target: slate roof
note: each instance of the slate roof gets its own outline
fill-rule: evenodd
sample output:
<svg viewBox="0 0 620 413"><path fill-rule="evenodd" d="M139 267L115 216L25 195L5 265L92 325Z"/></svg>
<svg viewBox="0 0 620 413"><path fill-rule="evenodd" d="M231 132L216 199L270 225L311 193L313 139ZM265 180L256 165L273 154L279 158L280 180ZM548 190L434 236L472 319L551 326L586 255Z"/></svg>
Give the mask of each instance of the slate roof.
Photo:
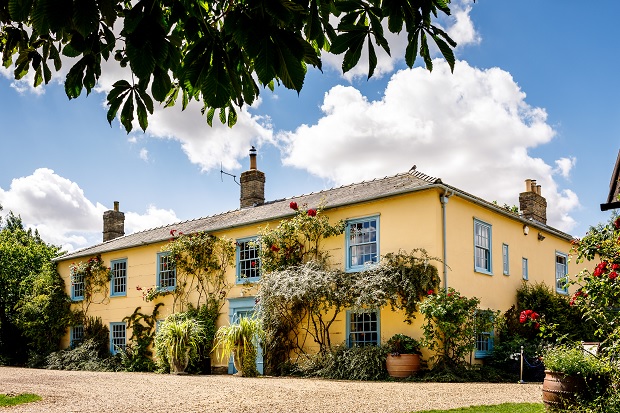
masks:
<svg viewBox="0 0 620 413"><path fill-rule="evenodd" d="M295 201L300 206L305 204L310 208L317 208L322 202L326 209L352 204L414 191L436 183L442 183L439 179L428 176L420 172L413 171L379 179L357 183L299 196L267 202L263 205L231 211L207 217L185 221L130 234L58 257L57 262L86 256L90 256L141 245L145 245L169 240L171 236L170 231L174 229L186 234L203 231L213 232L230 228L282 218L293 215L288 203Z"/></svg>
<svg viewBox="0 0 620 413"><path fill-rule="evenodd" d="M327 209L433 188L439 187L499 213L547 231L567 240L572 240L572 236L546 225L531 221L509 212L503 208L451 186L444 184L441 180L411 169L411 171L383 178L357 183L299 196L267 202L263 205L231 211L207 217L185 221L130 234L58 257L55 261L62 261L145 245L166 241L171 239L171 229L188 234L202 231L213 232L292 216L293 212L289 206L289 202L295 202L300 206L305 204L309 208L315 208L322 204Z"/></svg>

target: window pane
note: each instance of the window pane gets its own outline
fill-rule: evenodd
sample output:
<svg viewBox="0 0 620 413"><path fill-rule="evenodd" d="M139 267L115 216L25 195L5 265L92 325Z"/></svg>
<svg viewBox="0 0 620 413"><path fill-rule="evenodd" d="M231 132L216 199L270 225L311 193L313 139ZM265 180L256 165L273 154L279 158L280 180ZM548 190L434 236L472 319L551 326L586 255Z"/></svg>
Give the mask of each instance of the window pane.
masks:
<svg viewBox="0 0 620 413"><path fill-rule="evenodd" d="M348 242L348 267L356 267L361 266L367 263L374 263L378 262L378 249L377 218L367 220L349 223L348 226L349 233Z"/></svg>
<svg viewBox="0 0 620 413"><path fill-rule="evenodd" d="M350 324L349 345L352 346L378 345L378 329L377 312L370 312L368 313L350 313Z"/></svg>
<svg viewBox="0 0 620 413"><path fill-rule="evenodd" d="M116 261L112 262L112 295L121 295L126 293L127 275L127 263L126 259L121 261Z"/></svg>
<svg viewBox="0 0 620 413"><path fill-rule="evenodd" d="M246 280L252 278L258 278L260 275L260 267L259 252L254 240L250 240L246 241L241 241L237 243L238 253L238 266L237 279L240 281Z"/></svg>
<svg viewBox="0 0 620 413"><path fill-rule="evenodd" d="M162 288L171 288L176 286L176 273L174 268L171 262L169 254L160 254L159 257L159 275L158 280L159 284L158 286Z"/></svg>

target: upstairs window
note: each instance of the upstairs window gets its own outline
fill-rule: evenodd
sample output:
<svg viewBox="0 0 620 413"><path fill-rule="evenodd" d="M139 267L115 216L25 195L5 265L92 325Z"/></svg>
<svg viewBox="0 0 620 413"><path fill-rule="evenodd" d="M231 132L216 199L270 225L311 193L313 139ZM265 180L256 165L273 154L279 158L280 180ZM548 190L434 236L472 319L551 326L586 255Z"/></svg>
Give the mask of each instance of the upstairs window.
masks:
<svg viewBox="0 0 620 413"><path fill-rule="evenodd" d="M556 251L555 258L555 269L556 291L559 293L564 294L568 294L568 280L567 259L567 255Z"/></svg>
<svg viewBox="0 0 620 413"><path fill-rule="evenodd" d="M363 269L365 264L372 263L377 263L379 258L379 217L370 217L366 218L353 220L347 222L346 231L346 270L350 271L354 271Z"/></svg>
<svg viewBox="0 0 620 413"><path fill-rule="evenodd" d="M260 264L258 247L257 243L257 238L248 238L246 239L238 240L236 253L237 283L251 282L258 281L260 277Z"/></svg>
<svg viewBox="0 0 620 413"><path fill-rule="evenodd" d="M524 280L528 280L529 278L528 259L526 258L522 258L522 277Z"/></svg>
<svg viewBox="0 0 620 413"><path fill-rule="evenodd" d="M127 280L127 262L126 258L121 260L115 260L111 262L111 269L110 292L111 296L126 296Z"/></svg>
<svg viewBox="0 0 620 413"><path fill-rule="evenodd" d="M502 244L502 250L503 270L503 274L505 275L509 275L509 249L507 244Z"/></svg>
<svg viewBox="0 0 620 413"><path fill-rule="evenodd" d="M176 286L176 272L174 267L170 259L170 252L157 253L157 287L168 290L174 290Z"/></svg>
<svg viewBox="0 0 620 413"><path fill-rule="evenodd" d="M77 273L71 276L71 300L84 300L84 291L85 287L84 280L84 273Z"/></svg>
<svg viewBox="0 0 620 413"><path fill-rule="evenodd" d="M492 274L492 261L491 246L492 236L491 225L474 219L474 242L475 252L474 256L475 266L475 271L490 274Z"/></svg>

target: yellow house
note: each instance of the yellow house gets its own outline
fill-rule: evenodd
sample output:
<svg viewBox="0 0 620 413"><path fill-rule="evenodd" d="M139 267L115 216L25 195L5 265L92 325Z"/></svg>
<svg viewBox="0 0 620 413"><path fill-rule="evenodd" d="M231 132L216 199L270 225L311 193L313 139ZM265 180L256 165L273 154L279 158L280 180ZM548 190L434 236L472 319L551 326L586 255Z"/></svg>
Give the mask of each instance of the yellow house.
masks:
<svg viewBox="0 0 620 413"><path fill-rule="evenodd" d="M79 282L71 283L70 265L99 255L112 272L108 296L93 300L88 309L88 315L98 317L110 328L110 347L123 346L131 335L122 320L141 305L143 313L149 313L157 302L164 302L159 312L163 320L172 310L172 297L165 296L150 302L143 301L144 289L156 286L175 286L175 270L167 267L167 254L161 249L177 231L186 234L202 231L235 240L237 251L236 265L228 269L227 277L233 285L217 325L225 325L236 315L254 312L255 281L260 277L260 263L252 243L260 228L268 224L275 226L281 220L294 215L288 204L292 202L312 208L322 205L331 222L344 219L346 226L345 234L326 239L325 247L329 252L332 265L354 272L386 253L423 247L432 256L442 257L443 263L439 270L442 288L452 287L464 295L481 299L481 307L504 311L516 303L516 291L523 282L543 282L561 294L568 294L566 285L567 275L578 271L568 259L572 236L546 225L546 202L534 180L525 180L525 191L520 194L520 213L486 201L415 170L384 178L270 202L264 200L265 175L256 168L256 152L252 149L250 156L250 169L241 175L241 204L238 210L125 235L123 227L124 215L115 202L115 209L104 214L104 242L58 258L58 269L76 306L82 303L84 291ZM396 332L421 338L420 317L411 325L404 323L402 315L385 308L364 314L346 312L336 323L331 342L384 342ZM492 347L492 334L478 340L476 357L484 357ZM63 345L68 346L71 340L80 338L81 326L73 326L63 339Z"/></svg>

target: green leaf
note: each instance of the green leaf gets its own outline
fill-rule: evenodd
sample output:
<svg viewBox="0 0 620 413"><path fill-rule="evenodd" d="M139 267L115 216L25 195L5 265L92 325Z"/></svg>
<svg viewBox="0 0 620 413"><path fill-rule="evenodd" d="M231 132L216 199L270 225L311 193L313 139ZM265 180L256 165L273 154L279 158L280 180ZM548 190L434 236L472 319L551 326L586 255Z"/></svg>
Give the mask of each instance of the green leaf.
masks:
<svg viewBox="0 0 620 413"><path fill-rule="evenodd" d="M454 71L455 57L453 51L447 43L437 35L431 35L450 67L452 72Z"/></svg>
<svg viewBox="0 0 620 413"><path fill-rule="evenodd" d="M159 102L163 102L169 94L172 88L172 83L168 74L168 73L158 68L156 68L153 75L153 80L151 86L151 92L155 100Z"/></svg>
<svg viewBox="0 0 620 413"><path fill-rule="evenodd" d="M99 8L102 16L106 24L110 27L112 27L117 18L117 12L115 8L117 2L113 0L98 0Z"/></svg>
<svg viewBox="0 0 620 413"><path fill-rule="evenodd" d="M433 67L432 58L431 58L428 46L426 34L423 30L422 32L420 44L420 56L423 57L425 64L426 68L430 71L432 71Z"/></svg>
<svg viewBox="0 0 620 413"><path fill-rule="evenodd" d="M219 111L219 119L222 124L226 124L226 112L225 108L221 108Z"/></svg>
<svg viewBox="0 0 620 413"><path fill-rule="evenodd" d="M274 65L276 61L276 46L268 39L263 39L262 46L254 62L254 67L259 81L263 84L269 83L276 75L276 69Z"/></svg>
<svg viewBox="0 0 620 413"><path fill-rule="evenodd" d="M230 102L231 96L231 87L229 78L223 62L223 57L220 50L216 50L213 54L213 61L205 79L205 83L201 89L205 103L210 107L223 108Z"/></svg>
<svg viewBox="0 0 620 413"><path fill-rule="evenodd" d="M228 117L228 127L232 128L236 123L237 121L237 113L233 105L229 105L228 110L229 108Z"/></svg>
<svg viewBox="0 0 620 413"><path fill-rule="evenodd" d="M66 77L65 82L65 91L69 99L77 98L81 93L83 86L83 74L85 67L83 60L79 60L69 71Z"/></svg>
<svg viewBox="0 0 620 413"><path fill-rule="evenodd" d="M277 72L278 77L282 80L283 85L288 88L295 90L299 93L303 86L306 72L306 68L301 59L293 54L288 45L282 42L278 42L276 51L278 63Z"/></svg>
<svg viewBox="0 0 620 413"><path fill-rule="evenodd" d="M212 127L212 124L215 112L215 108L212 107L207 111L206 120L208 124L208 125Z"/></svg>
<svg viewBox="0 0 620 413"><path fill-rule="evenodd" d="M130 93L127 98L123 106L121 113L121 123L124 127L128 134L130 133L133 127L132 123L134 118L134 110L133 95L134 94Z"/></svg>
<svg viewBox="0 0 620 413"><path fill-rule="evenodd" d="M115 94L113 97L112 93L116 90L113 89L108 95L107 99L109 107L107 114L107 119L110 125L116 116L117 113L120 106L129 92L129 90L125 90L124 92Z"/></svg>
<svg viewBox="0 0 620 413"><path fill-rule="evenodd" d="M164 108L167 108L175 105L176 101L177 100L180 87L176 86L171 89L166 97L166 102Z"/></svg>
<svg viewBox="0 0 620 413"><path fill-rule="evenodd" d="M147 110L144 103L139 97L140 96L136 96L136 106L139 124L141 129L145 132L148 126L148 119Z"/></svg>
<svg viewBox="0 0 620 413"><path fill-rule="evenodd" d="M44 76L45 84L47 84L50 82L52 75L52 74L47 63L45 61L43 64L43 72Z"/></svg>
<svg viewBox="0 0 620 413"><path fill-rule="evenodd" d="M137 90L140 97L149 113L152 114L154 110L153 100L150 96L142 87L138 87Z"/></svg>
<svg viewBox="0 0 620 413"><path fill-rule="evenodd" d="M368 44L369 62L369 63L368 79L370 79L374 73L377 63L377 57L372 43L369 38Z"/></svg>
<svg viewBox="0 0 620 413"><path fill-rule="evenodd" d="M342 66L343 74L347 72L357 65L361 56L361 54L367 34L366 32L361 31L356 32L350 33L355 35L350 38L349 48L345 54L343 61Z"/></svg>
<svg viewBox="0 0 620 413"><path fill-rule="evenodd" d="M35 72L34 85L35 88L39 86L43 82L42 69L41 67L38 67Z"/></svg>
<svg viewBox="0 0 620 413"><path fill-rule="evenodd" d="M79 6L73 8L73 21L76 29L84 38L88 37L91 33L96 32L98 28L99 18L99 11L97 3L95 0L79 0Z"/></svg>
<svg viewBox="0 0 620 413"><path fill-rule="evenodd" d="M32 9L33 4L35 0L8 0L8 6L9 14L12 20L19 22L25 22L28 18Z"/></svg>

